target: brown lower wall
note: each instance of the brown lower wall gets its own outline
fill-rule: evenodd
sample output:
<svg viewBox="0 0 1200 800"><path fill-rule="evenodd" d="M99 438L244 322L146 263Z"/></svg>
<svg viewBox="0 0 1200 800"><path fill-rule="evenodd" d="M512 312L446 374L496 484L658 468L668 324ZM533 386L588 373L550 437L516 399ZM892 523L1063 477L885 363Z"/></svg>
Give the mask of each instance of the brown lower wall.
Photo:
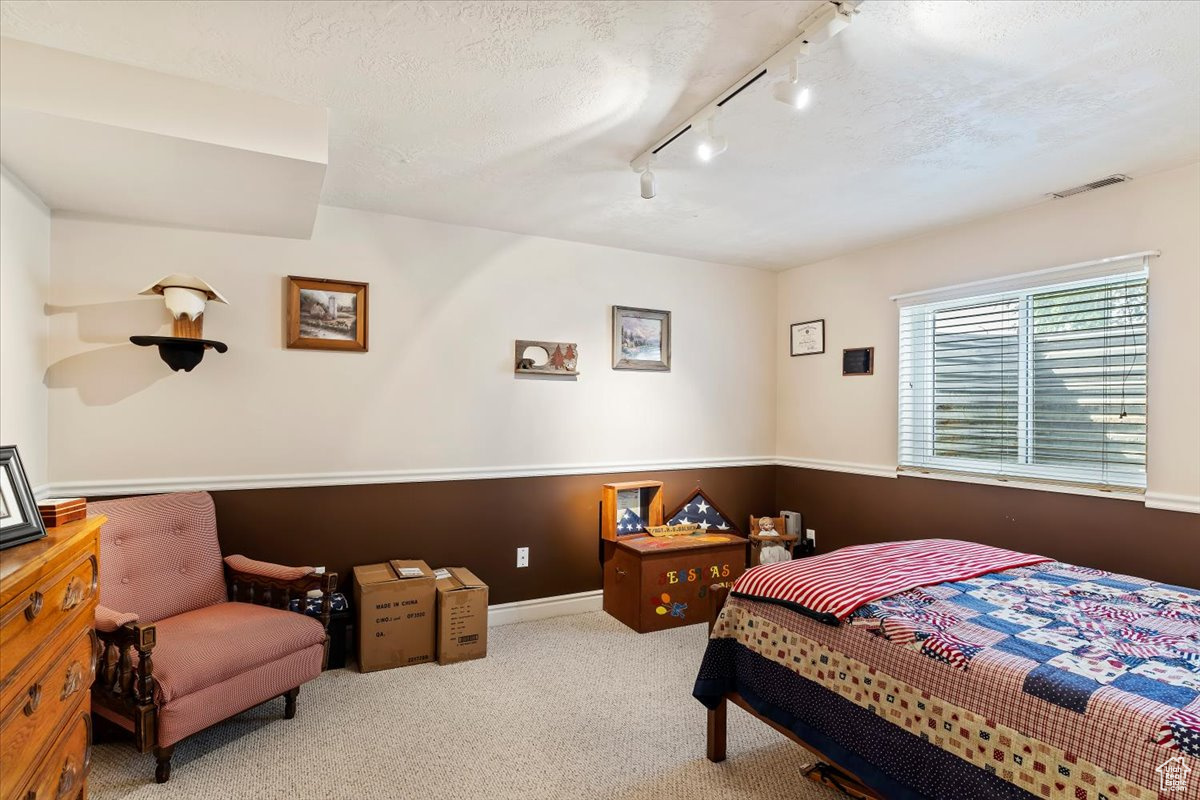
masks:
<svg viewBox="0 0 1200 800"><path fill-rule="evenodd" d="M619 474L226 491L213 492L222 551L288 564L324 565L340 574L343 587L348 587L351 566L397 558L419 558L434 566L467 566L490 586L490 603L502 603L600 589L599 506L602 483L626 480L662 480L665 484L665 500L668 513L699 485L744 528L751 514L759 515L775 506L774 466L762 466ZM530 547L530 567L516 569L516 547Z"/></svg>
<svg viewBox="0 0 1200 800"><path fill-rule="evenodd" d="M957 538L1041 554L1064 561L1187 586L1200 586L1200 515L1151 509L1136 501L911 477L885 478L791 467L776 467L776 503L783 508L803 512L806 526L817 531L818 552L861 543L918 538Z"/></svg>
<svg viewBox="0 0 1200 800"><path fill-rule="evenodd" d="M490 585L493 604L600 589L599 506L601 484L614 480L663 480L668 512L699 485L743 528L751 515L784 508L803 512L807 526L817 530L819 553L857 543L914 538L959 538L1043 554L1071 562L1184 585L1200 586L1200 515L1147 509L1141 502L918 478L883 478L789 467L764 466L575 476L224 491L214 492L222 551L288 564L324 565L340 574L347 589L352 565L398 558L422 558L432 566L467 566ZM515 568L516 547L530 546L530 567Z"/></svg>

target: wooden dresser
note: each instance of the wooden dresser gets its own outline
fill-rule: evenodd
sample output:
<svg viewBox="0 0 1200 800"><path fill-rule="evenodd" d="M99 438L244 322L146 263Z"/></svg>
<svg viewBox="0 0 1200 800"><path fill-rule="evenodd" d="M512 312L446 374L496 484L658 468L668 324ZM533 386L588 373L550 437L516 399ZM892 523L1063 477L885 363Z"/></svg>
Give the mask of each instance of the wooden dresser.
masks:
<svg viewBox="0 0 1200 800"><path fill-rule="evenodd" d="M86 798L86 781L91 752L90 689L95 671L94 609L97 601L98 533L105 517L93 517L48 530L48 537L0 552L0 765L0 800L58 800Z"/></svg>

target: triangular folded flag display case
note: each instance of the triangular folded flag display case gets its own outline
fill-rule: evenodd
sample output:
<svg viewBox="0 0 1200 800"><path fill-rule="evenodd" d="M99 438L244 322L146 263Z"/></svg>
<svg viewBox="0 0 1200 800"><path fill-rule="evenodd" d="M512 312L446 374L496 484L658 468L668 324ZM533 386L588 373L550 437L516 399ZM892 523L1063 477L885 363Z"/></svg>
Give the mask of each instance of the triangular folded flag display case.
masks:
<svg viewBox="0 0 1200 800"><path fill-rule="evenodd" d="M697 488L686 501L676 508L667 518L668 525L695 523L699 525L703 532L713 531L739 535L743 535L730 516L724 513L702 489Z"/></svg>

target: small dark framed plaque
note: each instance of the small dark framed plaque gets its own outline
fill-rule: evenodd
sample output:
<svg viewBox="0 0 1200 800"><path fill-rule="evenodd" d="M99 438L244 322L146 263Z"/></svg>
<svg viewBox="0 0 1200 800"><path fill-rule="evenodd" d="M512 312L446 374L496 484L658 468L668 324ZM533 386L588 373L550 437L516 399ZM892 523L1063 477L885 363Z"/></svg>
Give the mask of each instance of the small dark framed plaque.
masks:
<svg viewBox="0 0 1200 800"><path fill-rule="evenodd" d="M843 376L866 375L872 375L874 367L874 347L852 348L843 350Z"/></svg>

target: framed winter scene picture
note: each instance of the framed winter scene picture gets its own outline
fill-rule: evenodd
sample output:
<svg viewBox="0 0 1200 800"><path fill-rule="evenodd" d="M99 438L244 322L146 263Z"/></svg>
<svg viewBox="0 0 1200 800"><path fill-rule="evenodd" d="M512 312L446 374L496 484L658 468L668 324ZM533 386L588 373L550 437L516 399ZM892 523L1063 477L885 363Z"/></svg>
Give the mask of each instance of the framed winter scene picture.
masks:
<svg viewBox="0 0 1200 800"><path fill-rule="evenodd" d="M639 308L614 306L612 325L613 347L613 370L670 371L671 357L671 312Z"/></svg>

